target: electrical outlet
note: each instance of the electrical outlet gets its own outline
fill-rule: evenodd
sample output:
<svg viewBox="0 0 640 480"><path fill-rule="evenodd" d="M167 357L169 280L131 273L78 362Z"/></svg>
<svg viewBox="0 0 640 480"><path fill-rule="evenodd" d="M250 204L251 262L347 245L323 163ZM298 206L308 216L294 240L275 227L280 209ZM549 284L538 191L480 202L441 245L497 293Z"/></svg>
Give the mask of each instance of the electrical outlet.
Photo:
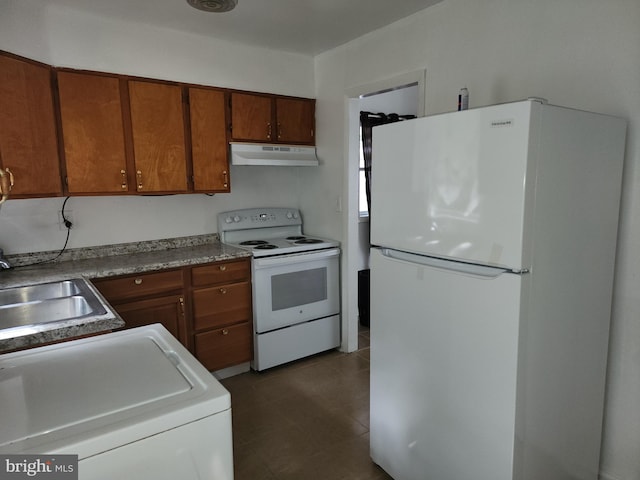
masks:
<svg viewBox="0 0 640 480"><path fill-rule="evenodd" d="M59 230L64 231L68 230L67 229L62 215L62 211L58 211L58 220ZM64 214L66 219L73 224L74 222L73 215L73 211L69 210L65 210Z"/></svg>

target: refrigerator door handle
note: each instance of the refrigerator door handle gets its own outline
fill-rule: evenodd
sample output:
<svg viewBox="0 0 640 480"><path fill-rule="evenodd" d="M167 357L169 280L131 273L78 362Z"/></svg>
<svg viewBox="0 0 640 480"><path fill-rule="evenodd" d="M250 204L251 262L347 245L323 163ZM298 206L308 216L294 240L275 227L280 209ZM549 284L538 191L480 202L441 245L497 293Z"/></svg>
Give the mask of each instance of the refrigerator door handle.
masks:
<svg viewBox="0 0 640 480"><path fill-rule="evenodd" d="M489 278L495 278L505 273L515 273L508 269L499 267L493 267L461 262L452 260L448 260L405 252L386 248L380 249L382 255L388 258L404 261L425 266L431 267L477 276Z"/></svg>

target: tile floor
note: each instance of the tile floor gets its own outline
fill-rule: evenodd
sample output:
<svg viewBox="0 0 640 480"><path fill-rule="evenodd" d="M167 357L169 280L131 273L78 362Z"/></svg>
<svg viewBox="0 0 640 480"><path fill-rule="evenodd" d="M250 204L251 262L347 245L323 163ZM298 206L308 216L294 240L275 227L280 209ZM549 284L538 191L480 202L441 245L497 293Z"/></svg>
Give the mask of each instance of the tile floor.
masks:
<svg viewBox="0 0 640 480"><path fill-rule="evenodd" d="M369 337L367 328L361 328L359 351L349 354L332 351L258 373L250 372L221 381L232 394L235 480L281 480L285 479L308 480L375 480L391 478L369 459Z"/></svg>

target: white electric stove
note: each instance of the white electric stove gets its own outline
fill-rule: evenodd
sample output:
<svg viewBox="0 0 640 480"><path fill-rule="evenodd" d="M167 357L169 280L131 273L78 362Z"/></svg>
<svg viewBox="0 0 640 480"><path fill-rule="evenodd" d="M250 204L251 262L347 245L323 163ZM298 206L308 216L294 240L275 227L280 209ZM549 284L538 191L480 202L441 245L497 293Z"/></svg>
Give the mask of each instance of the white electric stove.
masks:
<svg viewBox="0 0 640 480"><path fill-rule="evenodd" d="M304 235L301 212L294 208L254 208L224 212L218 215L218 230L222 243L250 250L252 254L252 273L254 329L254 357L251 367L259 371L337 347L340 343L339 261L340 254L339 241Z"/></svg>

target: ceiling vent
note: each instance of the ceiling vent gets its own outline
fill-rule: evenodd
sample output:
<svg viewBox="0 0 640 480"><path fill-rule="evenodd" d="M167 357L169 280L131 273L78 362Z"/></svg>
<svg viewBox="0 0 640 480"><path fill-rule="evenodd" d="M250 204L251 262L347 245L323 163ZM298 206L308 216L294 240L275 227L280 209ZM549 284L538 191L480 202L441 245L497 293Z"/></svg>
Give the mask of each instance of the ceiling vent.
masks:
<svg viewBox="0 0 640 480"><path fill-rule="evenodd" d="M200 10L210 12L227 12L233 10L236 6L239 0L187 0L188 3L193 7Z"/></svg>

